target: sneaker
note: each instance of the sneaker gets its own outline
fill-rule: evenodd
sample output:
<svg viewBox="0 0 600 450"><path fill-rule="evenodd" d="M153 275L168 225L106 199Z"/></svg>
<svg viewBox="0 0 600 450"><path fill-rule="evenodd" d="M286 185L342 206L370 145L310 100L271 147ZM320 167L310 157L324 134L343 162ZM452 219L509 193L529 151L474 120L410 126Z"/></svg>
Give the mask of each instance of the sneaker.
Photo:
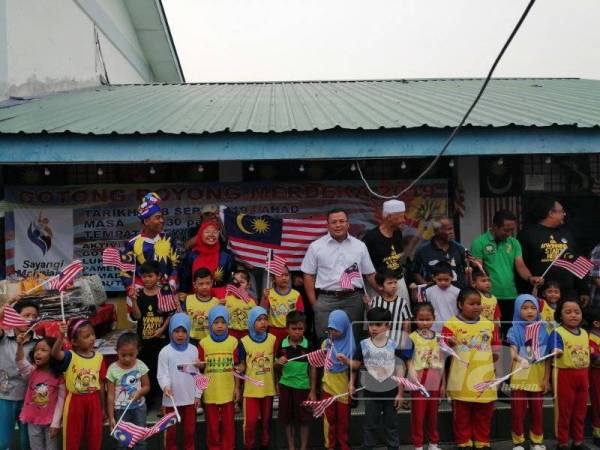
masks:
<svg viewBox="0 0 600 450"><path fill-rule="evenodd" d="M196 409L197 415L202 415L204 412L204 410L201 406Z"/></svg>
<svg viewBox="0 0 600 450"><path fill-rule="evenodd" d="M437 445L439 444L429 444L428 449L429 450L441 450L441 448Z"/></svg>
<svg viewBox="0 0 600 450"><path fill-rule="evenodd" d="M274 410L278 410L279 404L279 397L277 396L276 395L273 399L273 404L272 409Z"/></svg>
<svg viewBox="0 0 600 450"><path fill-rule="evenodd" d="M415 450L423 450L423 447L415 447Z"/></svg>
<svg viewBox="0 0 600 450"><path fill-rule="evenodd" d="M578 444L574 444L571 446L571 450L589 450L589 448L585 445L582 443Z"/></svg>
<svg viewBox="0 0 600 450"><path fill-rule="evenodd" d="M520 445L513 446L513 450L525 450L524 446L519 444Z"/></svg>
<svg viewBox="0 0 600 450"><path fill-rule="evenodd" d="M541 444L532 444L530 447L531 450L546 450L546 446Z"/></svg>

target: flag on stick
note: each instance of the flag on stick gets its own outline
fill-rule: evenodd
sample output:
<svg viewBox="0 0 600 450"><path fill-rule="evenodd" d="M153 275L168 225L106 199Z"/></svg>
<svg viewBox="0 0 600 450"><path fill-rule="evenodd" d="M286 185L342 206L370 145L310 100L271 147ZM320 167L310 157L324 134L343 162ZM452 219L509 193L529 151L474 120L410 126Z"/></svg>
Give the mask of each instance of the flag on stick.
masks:
<svg viewBox="0 0 600 450"><path fill-rule="evenodd" d="M124 257L117 248L112 247L108 247L102 251L102 258L103 266L108 267L114 267L118 268L122 271L130 272L135 270L135 263L126 262Z"/></svg>
<svg viewBox="0 0 600 450"><path fill-rule="evenodd" d="M525 336L524 334L525 342L525 346L530 345L532 352L532 359L537 360L541 357L540 350L539 335L542 324L540 320L525 327Z"/></svg>
<svg viewBox="0 0 600 450"><path fill-rule="evenodd" d="M264 386L264 382L262 380L258 380L248 376L245 374L234 370L233 373L234 377L238 378L238 379L246 381L251 383L255 385L255 386L262 387Z"/></svg>
<svg viewBox="0 0 600 450"><path fill-rule="evenodd" d="M426 397L430 397L430 394L422 384L416 381L414 382L407 378L396 376L389 377L396 382L400 386L412 391L417 391Z"/></svg>
<svg viewBox="0 0 600 450"><path fill-rule="evenodd" d="M251 298L247 291L243 288L234 284L230 283L226 287L225 295L231 295L242 300L247 303L248 302L249 302Z"/></svg>
<svg viewBox="0 0 600 450"><path fill-rule="evenodd" d="M269 260L267 260L267 271L271 274L275 276L281 276L287 272L287 261L286 259L275 254L271 250L272 258Z"/></svg>
<svg viewBox="0 0 600 450"><path fill-rule="evenodd" d="M556 260L555 265L565 269L580 279L583 279L592 269L594 265L590 260L582 256L580 256L572 262L564 259L560 259Z"/></svg>
<svg viewBox="0 0 600 450"><path fill-rule="evenodd" d="M168 312L176 310L179 306L179 303L169 284L165 286L161 287L157 295L158 303L158 307L159 311L164 312Z"/></svg>
<svg viewBox="0 0 600 450"><path fill-rule="evenodd" d="M64 291L68 286L72 284L75 278L78 274L82 272L83 268L83 264L81 260L75 260L64 268L63 268L59 274L52 278L49 284L50 289L57 290L60 292Z"/></svg>
<svg viewBox="0 0 600 450"><path fill-rule="evenodd" d="M450 347L443 336L439 336L438 339L438 343L440 347L440 350L449 355L455 358L459 361L465 365L468 365L468 362L461 358L459 354L453 349Z"/></svg>
<svg viewBox="0 0 600 450"><path fill-rule="evenodd" d="M344 270L340 278L340 283L341 289L353 289L353 283L352 283L354 279L362 279L358 268L358 264L354 263L349 267Z"/></svg>
<svg viewBox="0 0 600 450"><path fill-rule="evenodd" d="M29 327L32 322L22 317L10 304L5 304L3 312L3 318L1 323L0 321L0 327L4 329L11 329L17 327Z"/></svg>
<svg viewBox="0 0 600 450"><path fill-rule="evenodd" d="M313 409L313 417L317 418L323 415L328 407L334 403L337 399L345 396L350 395L350 392L346 392L328 398L316 401L311 401L309 400L303 401L301 405ZM365 389L365 386L359 388L354 391L355 392Z"/></svg>
<svg viewBox="0 0 600 450"><path fill-rule="evenodd" d="M112 435L116 439L122 444L126 444L129 448L134 447L137 443L165 430L172 425L176 424L179 420L176 412L174 411L167 414L158 421L151 427L147 428L130 423L131 422L120 421L117 425Z"/></svg>

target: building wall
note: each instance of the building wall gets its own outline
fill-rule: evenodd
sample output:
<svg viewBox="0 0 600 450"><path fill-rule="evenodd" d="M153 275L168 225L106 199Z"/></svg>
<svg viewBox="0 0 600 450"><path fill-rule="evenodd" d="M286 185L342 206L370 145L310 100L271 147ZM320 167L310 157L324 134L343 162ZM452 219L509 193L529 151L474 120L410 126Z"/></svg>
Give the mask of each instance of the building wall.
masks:
<svg viewBox="0 0 600 450"><path fill-rule="evenodd" d="M143 53L123 0L90 0L86 1L64 0L0 0L0 99L12 96L29 96L58 91L98 85L104 70L99 62L94 30L96 21L101 51L111 83L137 83L153 81L151 71L144 59L145 70L139 70L123 53L123 48L136 56L138 64ZM121 51L115 46L115 42L122 45ZM113 36L105 34L102 30L109 32Z"/></svg>

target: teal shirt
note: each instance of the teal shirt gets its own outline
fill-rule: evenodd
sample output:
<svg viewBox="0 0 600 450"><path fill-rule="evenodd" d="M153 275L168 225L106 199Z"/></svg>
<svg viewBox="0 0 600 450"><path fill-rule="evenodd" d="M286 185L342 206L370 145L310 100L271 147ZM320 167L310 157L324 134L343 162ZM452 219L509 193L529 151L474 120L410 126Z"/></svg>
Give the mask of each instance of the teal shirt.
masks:
<svg viewBox="0 0 600 450"><path fill-rule="evenodd" d="M471 246L471 252L472 256L482 261L485 270L490 277L492 285L491 293L499 299L515 299L518 293L515 284L515 259L522 256L522 251L521 246L517 239L509 236L505 241L497 242L489 230L487 232L474 239Z"/></svg>
<svg viewBox="0 0 600 450"><path fill-rule="evenodd" d="M309 365L306 358L303 358L298 360L288 362L283 366L282 373L279 383L285 386L296 389L310 389ZM282 341L278 356L285 356L289 359L308 353L308 341L304 337L297 347L290 346L289 337L287 337Z"/></svg>

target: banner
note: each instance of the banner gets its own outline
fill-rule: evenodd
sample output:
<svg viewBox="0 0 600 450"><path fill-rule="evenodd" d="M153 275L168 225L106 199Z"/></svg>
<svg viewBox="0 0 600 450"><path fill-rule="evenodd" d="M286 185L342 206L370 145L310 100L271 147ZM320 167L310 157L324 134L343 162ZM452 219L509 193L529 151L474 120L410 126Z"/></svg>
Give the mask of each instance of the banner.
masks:
<svg viewBox="0 0 600 450"><path fill-rule="evenodd" d="M84 262L84 273L100 275L107 290L122 290L117 269L102 266L101 251L108 246L122 247L125 242L139 232L141 225L137 215L137 207L142 197L151 190L161 197L166 231L174 236L180 247L195 233L202 207L209 204L227 206L238 212L256 215L266 214L281 217L304 217L324 214L334 206L346 209L350 217L352 235L359 236L380 221L382 200L372 197L360 181L324 181L299 183L268 183L264 182L136 185L91 185L55 187L39 186L5 186L5 194L10 210L6 215L6 258L7 272L28 272L18 254L26 244L28 222L38 217L40 211L48 217L54 233L60 233L61 239L51 243L52 251L70 259L79 258ZM412 255L417 245L432 235L431 221L436 217L447 213L447 180L423 180L401 199L407 203L407 224L404 230L406 255ZM408 181L371 182L376 191L389 196L407 186ZM25 209L32 215L29 219L22 219L22 214L17 211ZM46 257L39 251L27 255L37 255L40 263ZM56 273L53 266L41 271L50 274ZM43 225L38 225L40 238L44 235ZM70 216L71 223L59 222ZM64 241L70 239L70 246Z"/></svg>
<svg viewBox="0 0 600 450"><path fill-rule="evenodd" d="M14 249L15 260L14 264L16 269L24 273L42 272L47 273L56 273L66 264L70 263L73 258L73 210L60 208L45 208L41 209L14 209L15 236Z"/></svg>

